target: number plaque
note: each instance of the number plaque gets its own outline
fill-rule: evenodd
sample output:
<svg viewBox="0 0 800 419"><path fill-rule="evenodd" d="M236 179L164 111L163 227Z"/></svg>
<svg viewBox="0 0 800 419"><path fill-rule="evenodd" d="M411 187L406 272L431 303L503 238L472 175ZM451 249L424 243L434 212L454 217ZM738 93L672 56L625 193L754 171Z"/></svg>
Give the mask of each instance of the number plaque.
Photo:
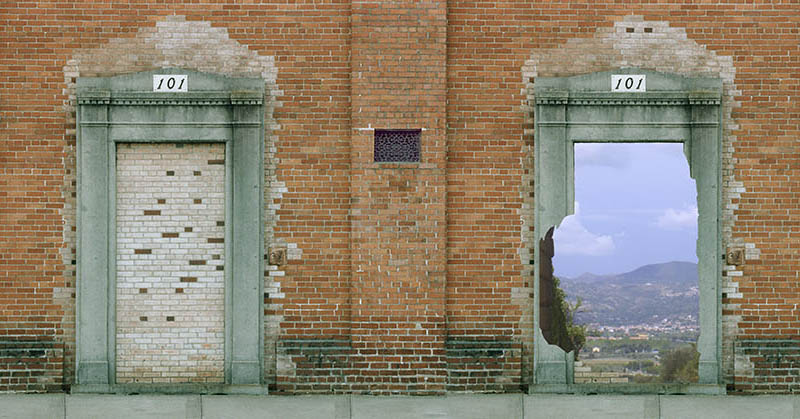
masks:
<svg viewBox="0 0 800 419"><path fill-rule="evenodd" d="M188 79L187 75L153 75L153 92L188 92Z"/></svg>
<svg viewBox="0 0 800 419"><path fill-rule="evenodd" d="M611 92L646 92L646 75L611 75Z"/></svg>

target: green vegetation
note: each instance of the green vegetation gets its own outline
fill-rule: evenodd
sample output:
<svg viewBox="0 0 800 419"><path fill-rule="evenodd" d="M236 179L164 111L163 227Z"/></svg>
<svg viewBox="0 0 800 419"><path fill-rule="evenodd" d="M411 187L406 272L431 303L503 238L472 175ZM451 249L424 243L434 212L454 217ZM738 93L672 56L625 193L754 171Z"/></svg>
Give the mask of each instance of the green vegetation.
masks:
<svg viewBox="0 0 800 419"><path fill-rule="evenodd" d="M663 357L660 378L661 382L667 382L690 383L697 382L698 378L698 374L699 352L696 351L695 345L678 348L669 352Z"/></svg>
<svg viewBox="0 0 800 419"><path fill-rule="evenodd" d="M640 354L644 353L663 356L667 353L682 347L686 347L689 343L696 340L696 333L692 332L688 332L684 334L666 333L652 336L648 339L635 339L628 337L592 338L587 342L584 352L580 355L584 358L600 357L604 358L621 357L629 357L633 354ZM599 353L594 354L590 351L595 347L599 349ZM597 333L589 331L589 337Z"/></svg>
<svg viewBox="0 0 800 419"><path fill-rule="evenodd" d="M697 383L699 355L694 346L699 334L697 324L698 296L696 263L673 262L664 264L647 265L629 273L605 276L585 274L577 278L554 278L554 302L551 313L559 326L559 339L566 344L560 347L577 349L583 364L595 372L615 373L635 383ZM567 292L574 298L574 305L567 299Z"/></svg>
<svg viewBox="0 0 800 419"><path fill-rule="evenodd" d="M696 350L696 346L683 344L662 353L661 357L653 352L634 352L610 358L596 358L584 359L584 364L590 367L593 372L614 372L623 374L631 379L635 383L696 383L698 379L698 370L699 354Z"/></svg>
<svg viewBox="0 0 800 419"><path fill-rule="evenodd" d="M587 326L574 323L575 316L582 304L582 299L578 298L574 304L569 303L566 297L566 294L560 286L560 281L558 277L553 277L554 301L552 308L552 317L556 322L564 325L564 328L557 328L556 342L552 342L563 348L570 348L566 351L574 350L576 358L586 342Z"/></svg>
<svg viewBox="0 0 800 419"><path fill-rule="evenodd" d="M654 360L650 359L646 359L642 360L641 359L637 361L630 361L625 364L625 368L630 371L640 371L648 375L659 375L660 369L658 363Z"/></svg>

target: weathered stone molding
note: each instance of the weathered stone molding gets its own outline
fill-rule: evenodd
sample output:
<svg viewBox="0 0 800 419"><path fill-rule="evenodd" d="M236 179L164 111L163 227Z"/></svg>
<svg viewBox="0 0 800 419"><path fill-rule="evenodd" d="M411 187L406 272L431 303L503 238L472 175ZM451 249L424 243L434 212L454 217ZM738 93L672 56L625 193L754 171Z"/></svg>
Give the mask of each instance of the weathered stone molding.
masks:
<svg viewBox="0 0 800 419"><path fill-rule="evenodd" d="M721 271L719 254L722 248L722 237L720 225L721 197L721 108L722 80L703 77L685 77L636 68L626 68L570 77L538 78L535 87L535 203L534 207L535 237L540 240L565 217L574 211L574 142L683 142L692 177L697 180L698 202L698 244L701 335L697 345L700 354L698 387L679 390L706 393L723 392L721 368L721 300L719 291ZM546 341L540 327L540 270L534 270L534 326L535 334L534 371L534 391L571 391L580 385L573 383L574 355ZM645 74L650 85L647 93L611 92L608 82L614 74ZM535 247L535 265L543 264L540 248Z"/></svg>
<svg viewBox="0 0 800 419"><path fill-rule="evenodd" d="M117 143L149 141L173 143L218 142L225 144L226 167L225 196L225 337L224 388L228 391L264 393L264 328L263 305L264 271L264 112L262 107L264 94L264 81L256 78L233 78L181 69L162 69L129 75L100 78L81 78L77 80L78 170L77 334L76 391L114 391L118 389L115 370L116 355L116 206L115 159ZM202 93L184 95L149 91L154 74L185 74ZM163 386L152 386L152 391L166 391ZM177 385L187 391L194 391L192 386ZM121 96L131 99L114 101ZM131 102L142 106L130 107ZM244 386L238 390L230 386Z"/></svg>

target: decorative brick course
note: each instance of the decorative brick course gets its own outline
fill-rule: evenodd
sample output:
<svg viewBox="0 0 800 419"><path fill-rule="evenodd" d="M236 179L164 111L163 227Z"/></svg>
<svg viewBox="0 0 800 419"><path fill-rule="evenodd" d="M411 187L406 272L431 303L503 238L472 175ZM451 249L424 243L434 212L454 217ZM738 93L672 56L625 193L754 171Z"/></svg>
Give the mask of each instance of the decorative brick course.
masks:
<svg viewBox="0 0 800 419"><path fill-rule="evenodd" d="M0 388L0 392L51 392L63 390L63 377L61 372L63 367L63 344L50 340L10 339L1 339L0 344Z"/></svg>
<svg viewBox="0 0 800 419"><path fill-rule="evenodd" d="M800 339L767 339L738 339L735 343L735 354L737 367L735 378L734 391L744 393L800 393Z"/></svg>
<svg viewBox="0 0 800 419"><path fill-rule="evenodd" d="M474 392L476 388L484 392L517 392L521 385L519 372L522 359L522 344L510 340L502 341L480 340L461 340L447 339L447 359L448 375L447 390L453 392Z"/></svg>
<svg viewBox="0 0 800 419"><path fill-rule="evenodd" d="M214 222L225 217L225 167L214 162L224 161L224 144L120 144L117 148L117 217L117 308L116 367L118 383L206 383L223 381L224 341L224 271L215 268L224 265L224 229ZM200 176L193 175L196 170L203 172Z"/></svg>
<svg viewBox="0 0 800 419"><path fill-rule="evenodd" d="M278 393L339 393L348 390L345 385L346 377L356 373L350 358L352 351L352 345L349 340L335 339L321 339L293 340L285 339L280 341L278 348L280 364L278 366Z"/></svg>

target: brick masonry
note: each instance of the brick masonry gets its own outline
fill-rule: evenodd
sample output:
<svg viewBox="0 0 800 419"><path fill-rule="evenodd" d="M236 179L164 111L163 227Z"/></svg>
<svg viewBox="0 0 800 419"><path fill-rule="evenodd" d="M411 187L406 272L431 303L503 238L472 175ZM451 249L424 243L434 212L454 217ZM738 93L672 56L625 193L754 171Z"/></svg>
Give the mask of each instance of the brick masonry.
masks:
<svg viewBox="0 0 800 419"><path fill-rule="evenodd" d="M51 340L9 339L2 339L0 343L0 387L5 392L51 392L63 390L64 379L62 375L64 354L63 343Z"/></svg>
<svg viewBox="0 0 800 419"><path fill-rule="evenodd" d="M45 391L74 382L75 242L75 78L178 67L236 76L261 76L267 86L265 151L265 246L287 248L288 262L265 271L265 381L277 392L440 393L446 391L523 391L532 378L532 280L533 124L530 93L536 77L577 74L629 65L682 74L716 75L724 80L723 207L724 245L745 250L745 264L725 267L722 283L724 375L731 391L760 391L739 378L772 381L773 369L755 367L759 353L736 349L740 340L792 340L800 333L797 222L799 110L792 98L800 94L797 5L792 2L706 3L678 0L647 2L573 1L529 2L305 0L292 1L179 3L132 0L128 2L52 2L5 4L0 20L0 146L0 341L53 346L52 363L22 356L8 363L32 364L28 381L0 382L2 391ZM371 141L373 129L423 129L419 165L373 163Z"/></svg>
<svg viewBox="0 0 800 419"><path fill-rule="evenodd" d="M116 378L118 383L202 383L223 381L224 344L225 190L224 144L168 144L121 144L117 146L116 196L117 288Z"/></svg>
<svg viewBox="0 0 800 419"><path fill-rule="evenodd" d="M790 393L795 394L800 392L800 342L796 339L771 339L741 339L736 341L735 346L736 367L735 384L737 391L755 393Z"/></svg>

